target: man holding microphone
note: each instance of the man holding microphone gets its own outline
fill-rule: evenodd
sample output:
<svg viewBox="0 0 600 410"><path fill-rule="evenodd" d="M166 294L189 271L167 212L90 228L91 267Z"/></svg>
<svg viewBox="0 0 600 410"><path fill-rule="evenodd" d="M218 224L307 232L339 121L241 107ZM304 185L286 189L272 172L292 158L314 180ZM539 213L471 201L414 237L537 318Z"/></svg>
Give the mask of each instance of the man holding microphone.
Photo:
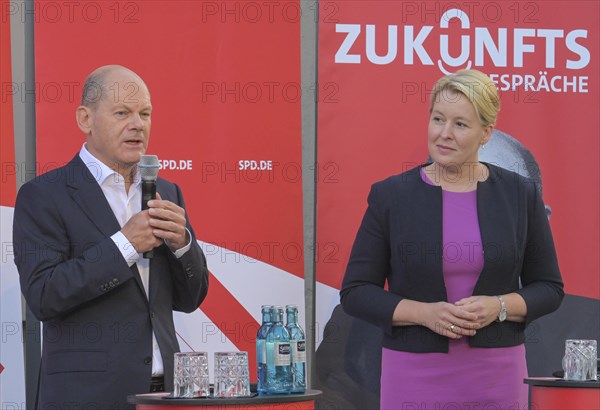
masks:
<svg viewBox="0 0 600 410"><path fill-rule="evenodd" d="M173 310L193 312L207 295L208 273L205 259L186 214L182 194L178 186L160 178L156 182L157 199L147 202L147 210L142 211L142 185L138 164L148 145L151 126L152 107L147 86L137 74L123 66L103 66L91 73L85 81L81 105L76 110L77 123L87 138L80 151L67 165L37 177L20 188L15 206L13 239L22 292L33 314L44 323L42 358L36 408L45 409L79 408L96 409L119 409L131 407L126 401L127 395L155 391L171 390L173 385L173 354L179 350L173 322ZM142 256L151 250L153 257Z"/></svg>

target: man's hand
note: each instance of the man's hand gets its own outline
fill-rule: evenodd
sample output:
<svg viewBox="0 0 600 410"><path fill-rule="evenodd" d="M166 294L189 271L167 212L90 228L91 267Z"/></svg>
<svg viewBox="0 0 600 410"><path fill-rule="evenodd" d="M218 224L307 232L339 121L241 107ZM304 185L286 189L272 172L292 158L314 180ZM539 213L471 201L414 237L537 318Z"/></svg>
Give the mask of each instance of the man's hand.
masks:
<svg viewBox="0 0 600 410"><path fill-rule="evenodd" d="M167 200L162 200L157 192L157 199L148 202L149 222L153 235L157 238L164 240L171 250L174 252L186 246L190 240L186 226L185 210L177 205Z"/></svg>
<svg viewBox="0 0 600 410"><path fill-rule="evenodd" d="M143 253L161 245L163 241L154 235L154 230L151 224L151 218L147 209L132 216L123 227L121 231L133 246L138 253Z"/></svg>
<svg viewBox="0 0 600 410"><path fill-rule="evenodd" d="M161 245L165 241L169 248L174 252L182 248L188 244L189 238L186 228L185 210L170 201L161 199L160 194L157 193L157 199L148 202L149 209L140 212L132 216L123 227L121 231L126 238L131 242L138 253L143 253Z"/></svg>

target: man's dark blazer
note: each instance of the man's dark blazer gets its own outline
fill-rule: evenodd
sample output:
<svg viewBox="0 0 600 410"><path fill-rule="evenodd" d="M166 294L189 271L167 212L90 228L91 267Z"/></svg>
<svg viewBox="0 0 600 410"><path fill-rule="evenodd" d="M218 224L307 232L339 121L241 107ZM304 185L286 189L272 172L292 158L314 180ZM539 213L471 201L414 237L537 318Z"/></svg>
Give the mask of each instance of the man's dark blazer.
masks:
<svg viewBox="0 0 600 410"><path fill-rule="evenodd" d="M13 239L15 250L15 262L19 272L22 291L31 310L43 323L43 347L38 394L38 407L43 409L74 408L99 409L119 409L131 407L126 401L127 395L148 392L151 380L152 358L152 330L154 330L162 354L166 388L171 390L173 382L173 353L179 351L173 321L172 309L192 313L208 293L208 273L205 259L188 220L187 227L192 236L192 248L178 260L165 244L154 249L154 256L150 263L149 298L145 293L136 265L129 267L110 236L121 229L100 187L78 155L69 164L27 182L19 191L15 207ZM184 207L181 191L176 185L159 178L157 182L157 190L163 198Z"/></svg>

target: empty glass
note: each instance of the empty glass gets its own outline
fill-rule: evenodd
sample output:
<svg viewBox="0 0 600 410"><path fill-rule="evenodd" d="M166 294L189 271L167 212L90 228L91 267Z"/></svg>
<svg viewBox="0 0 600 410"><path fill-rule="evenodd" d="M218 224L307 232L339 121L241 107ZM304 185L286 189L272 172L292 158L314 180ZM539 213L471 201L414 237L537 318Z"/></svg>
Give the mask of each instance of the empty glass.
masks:
<svg viewBox="0 0 600 410"><path fill-rule="evenodd" d="M578 340L568 339L565 344L565 355L562 362L564 373L564 379L577 381L592 380L597 380L597 340Z"/></svg>
<svg viewBox="0 0 600 410"><path fill-rule="evenodd" d="M174 360L174 388L173 397L190 398L209 396L209 381L208 360L206 352L183 352L181 353L175 353Z"/></svg>
<svg viewBox="0 0 600 410"><path fill-rule="evenodd" d="M248 357L247 352L217 352L213 355L215 360L214 367L214 397L238 397L250 395L250 389L248 363Z"/></svg>

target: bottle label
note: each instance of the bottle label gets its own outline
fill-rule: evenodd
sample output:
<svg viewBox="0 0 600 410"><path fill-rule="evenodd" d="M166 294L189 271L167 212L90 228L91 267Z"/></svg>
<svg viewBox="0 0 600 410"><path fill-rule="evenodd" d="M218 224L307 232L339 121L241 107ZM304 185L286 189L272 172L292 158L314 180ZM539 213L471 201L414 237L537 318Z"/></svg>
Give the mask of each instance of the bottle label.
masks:
<svg viewBox="0 0 600 410"><path fill-rule="evenodd" d="M266 364L266 344L264 339L258 339L260 340L256 340L257 360L258 363L262 364Z"/></svg>
<svg viewBox="0 0 600 410"><path fill-rule="evenodd" d="M292 346L292 363L305 363L306 361L306 345L305 340L297 340L299 341L295 341L291 342Z"/></svg>
<svg viewBox="0 0 600 410"><path fill-rule="evenodd" d="M291 348L289 342L283 343L276 342L274 348L275 346L275 353L274 362L275 366L290 366L291 362Z"/></svg>

